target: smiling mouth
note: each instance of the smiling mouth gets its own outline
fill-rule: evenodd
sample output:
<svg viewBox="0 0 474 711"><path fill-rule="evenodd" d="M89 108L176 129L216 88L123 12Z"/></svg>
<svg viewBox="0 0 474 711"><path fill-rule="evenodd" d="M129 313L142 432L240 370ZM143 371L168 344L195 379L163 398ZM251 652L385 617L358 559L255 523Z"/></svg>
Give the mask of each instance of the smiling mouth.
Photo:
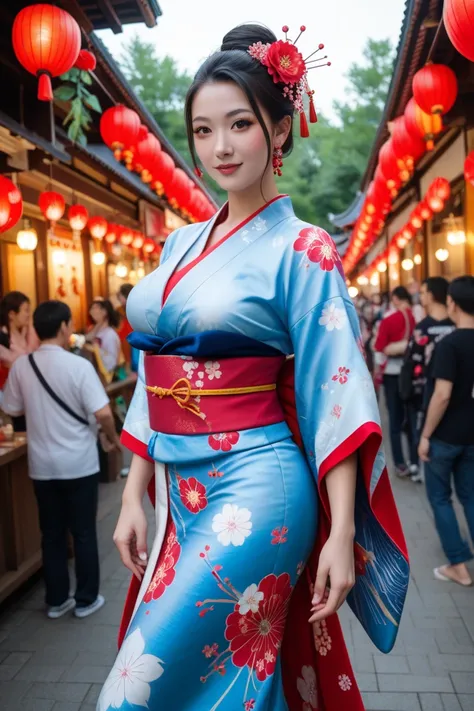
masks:
<svg viewBox="0 0 474 711"><path fill-rule="evenodd" d="M236 171L242 164L227 164L225 165L221 165L216 168L220 172L224 174L230 174Z"/></svg>

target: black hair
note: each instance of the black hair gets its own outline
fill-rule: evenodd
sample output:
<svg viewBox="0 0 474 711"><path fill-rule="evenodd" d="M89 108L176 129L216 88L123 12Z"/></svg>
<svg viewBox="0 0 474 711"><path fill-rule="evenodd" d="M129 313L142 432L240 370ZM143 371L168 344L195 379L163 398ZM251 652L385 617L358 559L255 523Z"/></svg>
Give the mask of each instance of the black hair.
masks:
<svg viewBox="0 0 474 711"><path fill-rule="evenodd" d="M114 328L118 328L120 321L120 317L118 313L114 308L110 300L103 299L97 299L92 302L91 307L96 304L100 306L106 313L109 325Z"/></svg>
<svg viewBox="0 0 474 711"><path fill-rule="evenodd" d="M120 286L118 293L120 295L124 298L127 299L129 295L133 288L134 288L132 284L126 283L125 283Z"/></svg>
<svg viewBox="0 0 474 711"><path fill-rule="evenodd" d="M411 306L412 302L412 298L406 287L402 286L397 286L399 287L394 288L390 296L395 297L402 301L407 301Z"/></svg>
<svg viewBox="0 0 474 711"><path fill-rule="evenodd" d="M57 336L63 323L67 324L71 321L72 315L70 307L66 304L60 301L55 300L51 300L42 303L36 309L33 315L33 325L41 342L42 341L53 339Z"/></svg>
<svg viewBox="0 0 474 711"><path fill-rule="evenodd" d="M444 277L438 276L429 277L422 282L425 286L426 284L427 291L431 293L435 302L445 306L446 305L449 283Z"/></svg>
<svg viewBox="0 0 474 711"><path fill-rule="evenodd" d="M245 24L236 27L225 35L220 50L209 57L199 69L187 94L185 108L185 115L189 147L194 164L197 169L197 159L194 144L194 135L192 121L192 106L194 98L201 87L208 83L223 81L234 83L244 92L263 131L267 145L268 155L264 174L272 158L271 138L257 101L263 106L273 122L277 123L287 116L293 117L294 107L291 101L283 95L284 84L274 82L266 67L249 55L248 50L251 45L260 42L264 44L276 42L278 40L271 30L260 24ZM291 130L282 148L283 155L288 155L293 147L293 137Z"/></svg>
<svg viewBox="0 0 474 711"><path fill-rule="evenodd" d="M9 315L12 311L18 314L21 308L24 303L30 303L30 299L24 294L18 291L12 291L4 296L0 303L0 326L4 327L9 331Z"/></svg>
<svg viewBox="0 0 474 711"><path fill-rule="evenodd" d="M474 276L464 275L453 280L448 287L448 294L456 305L464 312L469 315L474 316Z"/></svg>

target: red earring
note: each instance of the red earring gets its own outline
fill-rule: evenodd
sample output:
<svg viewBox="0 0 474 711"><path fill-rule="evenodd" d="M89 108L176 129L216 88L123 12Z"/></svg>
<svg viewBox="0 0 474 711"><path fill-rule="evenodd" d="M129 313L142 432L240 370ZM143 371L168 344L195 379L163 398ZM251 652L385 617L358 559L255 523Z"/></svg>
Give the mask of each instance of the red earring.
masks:
<svg viewBox="0 0 474 711"><path fill-rule="evenodd" d="M272 162L273 166L273 173L278 176L282 176L283 159L282 161L283 155L281 147L275 147L273 153L273 158Z"/></svg>
<svg viewBox="0 0 474 711"><path fill-rule="evenodd" d="M201 169L197 166L195 166L194 171L195 175L199 178L201 178L203 177L203 173Z"/></svg>

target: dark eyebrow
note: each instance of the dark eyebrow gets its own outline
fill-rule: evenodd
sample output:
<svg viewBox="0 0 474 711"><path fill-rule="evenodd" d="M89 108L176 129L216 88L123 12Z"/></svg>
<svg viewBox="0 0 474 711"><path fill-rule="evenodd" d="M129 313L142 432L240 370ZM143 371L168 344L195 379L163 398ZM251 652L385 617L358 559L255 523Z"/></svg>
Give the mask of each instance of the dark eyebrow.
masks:
<svg viewBox="0 0 474 711"><path fill-rule="evenodd" d="M253 113L250 109L244 108L238 108L227 113L226 116L228 118L233 117L241 113ZM203 122L208 122L211 120L210 119L206 117L198 116L193 119L193 123L198 121Z"/></svg>

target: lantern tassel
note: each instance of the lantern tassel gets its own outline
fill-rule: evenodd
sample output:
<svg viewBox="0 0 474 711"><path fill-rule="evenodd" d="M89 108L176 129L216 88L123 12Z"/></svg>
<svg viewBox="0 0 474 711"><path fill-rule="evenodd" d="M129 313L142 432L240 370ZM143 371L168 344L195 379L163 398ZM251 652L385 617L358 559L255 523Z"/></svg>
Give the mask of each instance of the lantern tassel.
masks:
<svg viewBox="0 0 474 711"><path fill-rule="evenodd" d="M309 99L309 111L310 123L317 123L318 119L314 103L314 98L312 92Z"/></svg>
<svg viewBox="0 0 474 711"><path fill-rule="evenodd" d="M304 111L301 111L300 116L300 136L303 138L308 138L310 135L307 121L306 116Z"/></svg>
<svg viewBox="0 0 474 711"><path fill-rule="evenodd" d="M51 82L51 78L49 73L43 71L39 74L38 93L38 99L42 101L53 101L53 95Z"/></svg>

